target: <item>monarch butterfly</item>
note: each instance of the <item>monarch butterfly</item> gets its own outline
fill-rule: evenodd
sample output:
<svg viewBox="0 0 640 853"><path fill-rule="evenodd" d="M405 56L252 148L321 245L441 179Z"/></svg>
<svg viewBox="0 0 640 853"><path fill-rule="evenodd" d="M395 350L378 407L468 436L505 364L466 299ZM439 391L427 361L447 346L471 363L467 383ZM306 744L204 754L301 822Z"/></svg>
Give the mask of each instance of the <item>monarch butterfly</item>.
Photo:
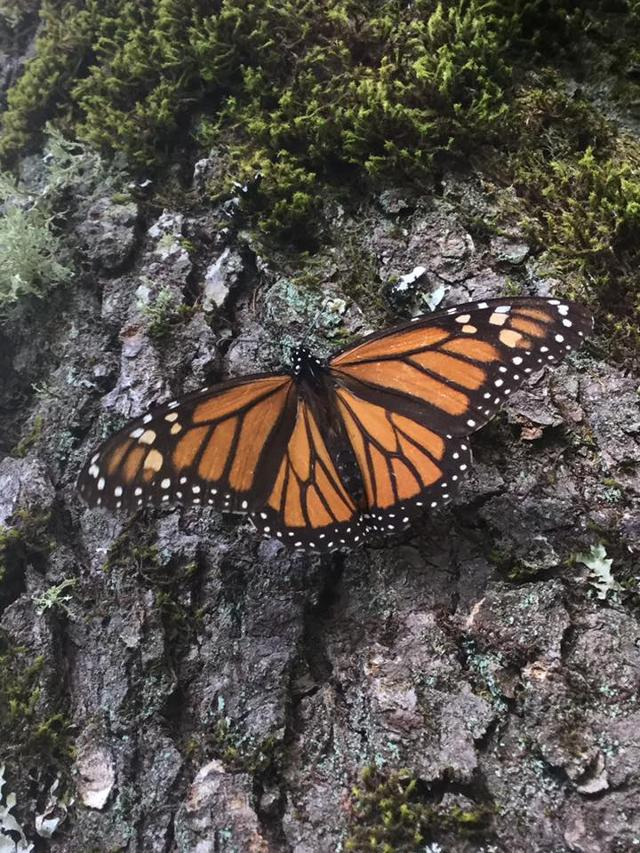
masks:
<svg viewBox="0 0 640 853"><path fill-rule="evenodd" d="M360 543L370 532L402 530L423 507L436 507L447 500L472 460L468 436L487 423L506 399L532 372L561 360L592 328L592 319L582 306L557 299L524 297L478 301L443 310L365 337L321 363L303 345L294 350L292 367L288 372L251 375L205 388L168 403L135 420L104 443L90 459L79 477L79 491L89 504L133 510L149 503L164 505L177 502L210 505L222 511L248 513L262 534L284 540L296 549L330 551Z"/></svg>

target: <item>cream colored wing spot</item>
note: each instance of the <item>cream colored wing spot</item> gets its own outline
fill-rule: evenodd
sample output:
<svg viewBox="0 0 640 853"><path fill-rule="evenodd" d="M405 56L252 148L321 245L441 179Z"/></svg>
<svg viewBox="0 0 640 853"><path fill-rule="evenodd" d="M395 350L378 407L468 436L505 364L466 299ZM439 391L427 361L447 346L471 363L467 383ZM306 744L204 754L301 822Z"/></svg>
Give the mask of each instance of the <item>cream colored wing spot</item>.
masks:
<svg viewBox="0 0 640 853"><path fill-rule="evenodd" d="M154 443L157 437L156 431L150 429L146 429L138 439L139 443L144 444L150 445Z"/></svg>
<svg viewBox="0 0 640 853"><path fill-rule="evenodd" d="M157 472L161 470L164 460L163 456L157 449L151 449L146 456L142 467Z"/></svg>
<svg viewBox="0 0 640 853"><path fill-rule="evenodd" d="M489 323L493 325L502 326L505 324L508 318L508 315L504 313L500 313L494 312L489 318Z"/></svg>
<svg viewBox="0 0 640 853"><path fill-rule="evenodd" d="M510 348L514 348L518 346L523 337L520 333L511 329L502 329L499 334L499 340L506 346Z"/></svg>

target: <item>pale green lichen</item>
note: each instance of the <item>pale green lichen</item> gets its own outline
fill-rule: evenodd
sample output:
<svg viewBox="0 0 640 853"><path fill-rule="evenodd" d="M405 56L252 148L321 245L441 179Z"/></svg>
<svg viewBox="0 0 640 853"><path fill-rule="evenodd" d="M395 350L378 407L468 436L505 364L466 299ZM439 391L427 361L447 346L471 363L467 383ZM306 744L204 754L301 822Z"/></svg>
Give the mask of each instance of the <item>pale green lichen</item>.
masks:
<svg viewBox="0 0 640 853"><path fill-rule="evenodd" d="M613 576L612 571L613 559L607 557L607 553L604 544L600 543L591 547L589 552L577 554L575 558L577 562L584 564L590 571L588 579L589 584L595 592L598 599L605 601L610 594L621 588Z"/></svg>
<svg viewBox="0 0 640 853"><path fill-rule="evenodd" d="M71 278L72 270L59 260L61 248L60 241L53 228L53 220L35 204L23 208L5 201L5 211L0 216L0 310L28 296L41 298L53 287Z"/></svg>
<svg viewBox="0 0 640 853"><path fill-rule="evenodd" d="M44 615L47 611L58 609L66 615L71 614L68 605L72 598L70 591L74 589L77 584L77 578L65 578L58 584L53 585L40 594L32 596L35 611L40 616Z"/></svg>

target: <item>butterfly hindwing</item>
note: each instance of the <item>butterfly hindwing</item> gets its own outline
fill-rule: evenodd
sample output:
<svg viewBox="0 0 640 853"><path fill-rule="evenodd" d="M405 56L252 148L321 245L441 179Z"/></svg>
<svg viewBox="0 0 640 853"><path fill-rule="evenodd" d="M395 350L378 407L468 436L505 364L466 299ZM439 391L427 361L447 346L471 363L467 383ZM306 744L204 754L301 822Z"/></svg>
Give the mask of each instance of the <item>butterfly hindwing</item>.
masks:
<svg viewBox="0 0 640 853"><path fill-rule="evenodd" d="M389 532L404 528L413 516L427 507L433 509L449 499L471 462L471 453L467 440L449 435L442 436L413 419L365 400L343 388L337 391L338 405L361 472L364 485L367 508L365 518L368 529Z"/></svg>
<svg viewBox="0 0 640 853"><path fill-rule="evenodd" d="M580 305L555 299L531 298L481 300L418 318L412 323L375 335L333 357L329 364L337 383L363 399L413 418L441 435L468 436L488 422L509 396L531 373L545 365L557 364L569 351L577 347L592 327L591 317Z"/></svg>
<svg viewBox="0 0 640 853"><path fill-rule="evenodd" d="M363 538L364 528L358 507L347 489L312 407L301 396L298 400L295 425L282 458L274 485L264 507L251 515L261 533L282 539L298 549L331 550L342 546L356 544Z"/></svg>

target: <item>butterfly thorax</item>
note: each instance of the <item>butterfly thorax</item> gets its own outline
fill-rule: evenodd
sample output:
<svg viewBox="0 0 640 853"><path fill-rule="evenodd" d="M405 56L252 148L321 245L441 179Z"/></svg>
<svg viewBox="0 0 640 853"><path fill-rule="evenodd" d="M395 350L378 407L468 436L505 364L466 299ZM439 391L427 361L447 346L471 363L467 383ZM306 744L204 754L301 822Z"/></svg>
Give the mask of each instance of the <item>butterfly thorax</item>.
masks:
<svg viewBox="0 0 640 853"><path fill-rule="evenodd" d="M292 351L292 372L295 378L300 381L305 380L313 386L323 385L327 374L327 369L325 364L313 355L308 348L303 345L298 345Z"/></svg>

